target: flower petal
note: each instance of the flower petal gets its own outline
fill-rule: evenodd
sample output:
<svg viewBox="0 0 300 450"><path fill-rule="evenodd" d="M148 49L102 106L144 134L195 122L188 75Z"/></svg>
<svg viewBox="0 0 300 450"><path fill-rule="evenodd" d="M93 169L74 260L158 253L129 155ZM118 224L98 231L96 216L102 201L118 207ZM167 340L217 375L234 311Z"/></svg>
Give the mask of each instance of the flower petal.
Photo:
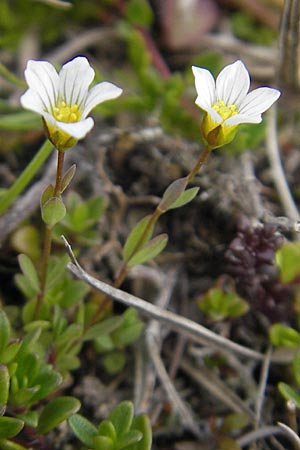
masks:
<svg viewBox="0 0 300 450"><path fill-rule="evenodd" d="M78 122L70 123L56 122L58 128L70 135L76 139L81 139L85 137L93 127L94 125L94 120L90 117L86 119Z"/></svg>
<svg viewBox="0 0 300 450"><path fill-rule="evenodd" d="M89 86L94 79L95 73L93 69L89 64L87 58L83 57L78 57L63 65L63 66L59 74L59 89L60 101L65 101L67 105L71 106L75 104L81 106L84 102L86 98Z"/></svg>
<svg viewBox="0 0 300 450"><path fill-rule="evenodd" d="M85 118L92 109L97 105L102 102L116 98L122 94L123 90L112 83L105 81L98 84L91 88L86 99L86 100L82 114L82 117Z"/></svg>
<svg viewBox="0 0 300 450"><path fill-rule="evenodd" d="M212 121L216 123L217 124L221 124L223 121L223 119L220 114L216 112L213 108L209 108L209 107L205 109L205 110L210 117ZM203 107L202 109L204 109Z"/></svg>
<svg viewBox="0 0 300 450"><path fill-rule="evenodd" d="M206 111L214 104L216 95L215 88L215 81L210 71L196 66L192 66L193 73L195 78L195 85L198 96L195 102L199 107Z"/></svg>
<svg viewBox="0 0 300 450"><path fill-rule="evenodd" d="M36 93L40 98L40 100L43 105L44 110L51 111L52 108L56 101L58 89L58 75L55 69L49 62L45 61L39 61L29 60L25 72L25 78L30 89Z"/></svg>
<svg viewBox="0 0 300 450"><path fill-rule="evenodd" d="M41 115L43 115L44 111L44 105L42 101L40 96L34 91L32 89L28 89L20 98L20 102L22 106L26 109L30 110L37 113Z"/></svg>
<svg viewBox="0 0 300 450"><path fill-rule="evenodd" d="M231 126L238 125L244 123L259 123L262 121L262 117L261 114L257 115L252 115L252 116L245 114L237 114L225 120L224 125L227 126Z"/></svg>
<svg viewBox="0 0 300 450"><path fill-rule="evenodd" d="M44 112L43 116L46 122L50 124L51 126L61 130L74 138L78 140L84 138L87 134L94 126L94 122L92 118L88 118L82 121L69 123L57 121L51 114L45 113Z"/></svg>
<svg viewBox="0 0 300 450"><path fill-rule="evenodd" d="M240 106L239 113L245 115L254 116L258 116L264 112L278 99L281 94L279 90L267 87L261 87L263 88L258 88L249 93L244 100Z"/></svg>
<svg viewBox="0 0 300 450"><path fill-rule="evenodd" d="M244 64L239 60L234 63L227 66L221 71L217 78L216 82L217 100L219 101L223 101L227 106L231 105L235 105L239 108L240 105L246 96L250 86L250 77L248 72Z"/></svg>

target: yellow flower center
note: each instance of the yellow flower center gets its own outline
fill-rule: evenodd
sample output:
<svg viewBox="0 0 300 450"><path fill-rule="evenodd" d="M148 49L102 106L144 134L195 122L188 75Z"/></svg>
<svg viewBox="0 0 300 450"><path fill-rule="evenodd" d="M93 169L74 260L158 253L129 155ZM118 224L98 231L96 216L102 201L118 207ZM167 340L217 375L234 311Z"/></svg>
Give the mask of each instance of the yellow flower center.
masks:
<svg viewBox="0 0 300 450"><path fill-rule="evenodd" d="M73 106L69 106L63 101L53 108L53 115L55 119L61 122L65 122L69 123L78 122L80 119L81 115L81 111L79 110L79 106L76 104L71 105Z"/></svg>
<svg viewBox="0 0 300 450"><path fill-rule="evenodd" d="M221 100L219 101L213 105L213 109L221 116L224 121L230 117L234 116L234 115L238 114L237 108L235 104L229 105L229 106L224 103L225 102Z"/></svg>

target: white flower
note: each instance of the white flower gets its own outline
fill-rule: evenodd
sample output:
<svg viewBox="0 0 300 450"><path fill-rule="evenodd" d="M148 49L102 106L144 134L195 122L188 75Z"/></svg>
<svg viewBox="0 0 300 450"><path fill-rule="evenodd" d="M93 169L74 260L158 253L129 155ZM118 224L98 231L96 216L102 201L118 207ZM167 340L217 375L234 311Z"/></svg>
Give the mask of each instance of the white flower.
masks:
<svg viewBox="0 0 300 450"><path fill-rule="evenodd" d="M215 81L211 73L206 69L194 66L192 68L195 78L195 84L198 95L195 102L198 106L206 112L201 129L203 137L207 145L211 148L217 148L231 141L234 137L239 125L243 123L259 123L263 120L261 114L267 110L280 96L280 92L276 89L265 87L258 88L249 93L250 81L249 73L243 63L239 60L234 63L227 66L222 70Z"/></svg>
<svg viewBox="0 0 300 450"><path fill-rule="evenodd" d="M42 116L46 131L49 139L57 149L62 151L73 146L78 140L84 138L88 132L92 129L94 122L92 118L87 116L94 107L100 103L117 97L122 93L122 89L107 81L97 84L89 90L89 87L93 80L95 75L94 71L85 57L78 57L65 64L59 72L47 61L39 61L29 60L25 72L25 76L29 89L22 95L20 100L23 107L39 114Z"/></svg>

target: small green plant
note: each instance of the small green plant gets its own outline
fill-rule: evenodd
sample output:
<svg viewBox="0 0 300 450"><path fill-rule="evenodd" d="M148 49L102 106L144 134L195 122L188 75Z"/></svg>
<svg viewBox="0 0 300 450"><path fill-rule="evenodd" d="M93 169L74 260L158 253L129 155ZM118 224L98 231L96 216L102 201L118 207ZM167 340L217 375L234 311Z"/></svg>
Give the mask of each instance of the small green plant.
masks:
<svg viewBox="0 0 300 450"><path fill-rule="evenodd" d="M148 417L143 414L134 417L134 409L132 403L128 401L123 401L114 408L107 419L102 421L97 427L82 416L78 414L73 415L68 421L71 428L80 441L89 449L96 450L150 450L152 441L152 435L151 428Z"/></svg>
<svg viewBox="0 0 300 450"><path fill-rule="evenodd" d="M228 286L217 286L221 283L218 283L218 285L212 288L199 300L198 305L201 311L208 315L209 318L215 321L220 321L234 318L239 317L243 315L248 311L249 307L248 303L243 299L235 292L234 287L232 283Z"/></svg>

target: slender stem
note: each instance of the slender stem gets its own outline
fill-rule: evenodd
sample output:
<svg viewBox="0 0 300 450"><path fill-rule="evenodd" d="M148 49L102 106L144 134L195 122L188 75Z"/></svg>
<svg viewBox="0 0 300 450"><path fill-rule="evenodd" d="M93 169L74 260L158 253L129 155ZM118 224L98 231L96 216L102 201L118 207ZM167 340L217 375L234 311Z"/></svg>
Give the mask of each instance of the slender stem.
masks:
<svg viewBox="0 0 300 450"><path fill-rule="evenodd" d="M56 177L56 181L54 189L53 197L59 197L61 193L61 186L63 170L64 158L65 152L58 151L57 168Z"/></svg>
<svg viewBox="0 0 300 450"><path fill-rule="evenodd" d="M34 319L38 319L40 312L43 299L45 294L46 284L47 272L49 260L52 244L52 229L46 224L44 240L44 245L42 258L40 274L40 290L38 294L37 299L34 315Z"/></svg>
<svg viewBox="0 0 300 450"><path fill-rule="evenodd" d="M140 249L144 242L145 238L151 229L156 223L160 216L165 212L158 207L153 211L153 212L144 231L135 246L132 252L132 256ZM200 156L196 163L187 176L187 184L191 182L199 171L206 160L210 152L210 151L207 147ZM114 281L113 285L115 288L119 288L123 282L127 275L128 271L128 267L126 263L123 263L118 272ZM108 297L104 295L103 298L103 303L99 304L99 307L91 320L87 325L87 329L96 322L98 317L105 307L106 305L106 301Z"/></svg>
<svg viewBox="0 0 300 450"><path fill-rule="evenodd" d="M50 154L53 148L53 144L47 140L42 146L38 152L29 164L15 182L6 192L0 199L0 215L2 215L13 202L16 198L26 187Z"/></svg>
<svg viewBox="0 0 300 450"><path fill-rule="evenodd" d="M36 320L39 316L41 307L43 299L45 294L47 274L48 267L52 244L52 227L46 225L44 241L44 247L43 251L41 267L40 276L40 291L37 297L36 306L34 316ZM57 164L56 179L54 189L53 197L59 197L61 192L61 185L63 169L64 156L64 152L57 151Z"/></svg>
<svg viewBox="0 0 300 450"><path fill-rule="evenodd" d="M187 184L191 182L197 174L206 160L211 150L209 148L205 148L205 149L194 166L191 170L187 177Z"/></svg>

